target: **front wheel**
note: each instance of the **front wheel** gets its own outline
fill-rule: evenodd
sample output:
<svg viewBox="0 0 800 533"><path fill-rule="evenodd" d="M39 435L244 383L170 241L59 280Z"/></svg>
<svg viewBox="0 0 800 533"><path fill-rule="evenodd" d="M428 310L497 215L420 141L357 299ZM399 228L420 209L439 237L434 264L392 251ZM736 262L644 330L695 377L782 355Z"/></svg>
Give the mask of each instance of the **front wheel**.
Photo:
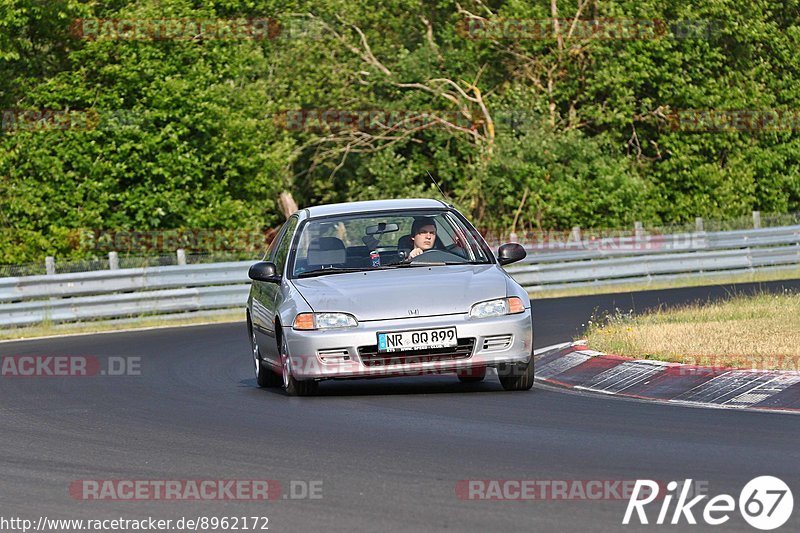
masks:
<svg viewBox="0 0 800 533"><path fill-rule="evenodd" d="M282 371L282 382L284 390L288 396L310 396L316 394L318 390L318 382L311 380L299 380L295 379L292 373L292 369L291 360L288 353L288 345L285 337L281 337L280 352Z"/></svg>
<svg viewBox="0 0 800 533"><path fill-rule="evenodd" d="M505 364L498 367L498 374L500 382L503 388L508 391L515 391L530 390L534 382L534 360L532 355L528 363L509 364Z"/></svg>

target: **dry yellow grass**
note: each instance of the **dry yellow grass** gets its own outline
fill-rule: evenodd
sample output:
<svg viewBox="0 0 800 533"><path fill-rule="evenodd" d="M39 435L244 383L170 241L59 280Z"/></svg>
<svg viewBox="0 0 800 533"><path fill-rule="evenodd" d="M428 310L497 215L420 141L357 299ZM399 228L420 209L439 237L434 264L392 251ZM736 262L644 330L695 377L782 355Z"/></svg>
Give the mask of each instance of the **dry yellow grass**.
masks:
<svg viewBox="0 0 800 533"><path fill-rule="evenodd" d="M730 366L743 368L799 370L800 360L800 294L761 295L751 297L737 296L727 301L693 305L671 310L661 310L637 316L618 314L603 321L590 323L586 335L590 347L598 351L631 357L655 359L708 366Z"/></svg>

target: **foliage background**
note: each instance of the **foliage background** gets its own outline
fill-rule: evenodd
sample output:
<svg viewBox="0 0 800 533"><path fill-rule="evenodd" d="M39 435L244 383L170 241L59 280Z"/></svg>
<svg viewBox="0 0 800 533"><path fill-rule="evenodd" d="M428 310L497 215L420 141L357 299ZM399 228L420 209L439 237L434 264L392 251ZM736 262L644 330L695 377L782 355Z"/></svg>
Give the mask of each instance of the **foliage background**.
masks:
<svg viewBox="0 0 800 533"><path fill-rule="evenodd" d="M279 225L284 218L277 201L280 191L289 191L299 205L390 197L439 196L426 173L430 172L449 196L479 226L494 231L632 226L634 220L657 224L740 216L752 210L780 213L800 210L800 142L796 131L676 131L665 117L677 109L800 110L800 0L693 0L557 0L558 19L622 18L705 23L708 31L646 39L478 39L465 37L462 24L468 14L489 19L544 19L553 16L551 1L387 0L382 2L245 0L109 0L0 0L0 110L94 110L101 118L97 128L86 130L0 131L0 263L39 261L45 254L70 259L94 253L74 244L76 232L92 229L234 228L258 231ZM79 18L133 19L174 18L223 19L268 17L280 21L282 30L275 38L259 40L88 40L72 33L69 26ZM477 125L472 133L446 127L421 128L382 140L380 131L356 132L286 129L275 116L294 109L418 111L448 116L463 109ZM476 102L436 79L449 79ZM445 89L458 96L457 102L443 96ZM491 132L484 120L488 114L495 122Z"/></svg>

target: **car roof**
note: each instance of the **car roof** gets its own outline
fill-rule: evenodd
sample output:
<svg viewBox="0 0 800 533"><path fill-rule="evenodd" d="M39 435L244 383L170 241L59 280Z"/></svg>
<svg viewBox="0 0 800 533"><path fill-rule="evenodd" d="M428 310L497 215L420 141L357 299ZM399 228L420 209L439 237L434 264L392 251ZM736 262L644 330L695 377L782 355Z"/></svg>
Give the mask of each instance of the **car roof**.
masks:
<svg viewBox="0 0 800 533"><path fill-rule="evenodd" d="M416 209L449 207L447 204L439 200L427 199L390 199L384 200L362 201L343 203L321 205L305 208L308 217L320 217L362 212L375 211L384 211L402 209Z"/></svg>

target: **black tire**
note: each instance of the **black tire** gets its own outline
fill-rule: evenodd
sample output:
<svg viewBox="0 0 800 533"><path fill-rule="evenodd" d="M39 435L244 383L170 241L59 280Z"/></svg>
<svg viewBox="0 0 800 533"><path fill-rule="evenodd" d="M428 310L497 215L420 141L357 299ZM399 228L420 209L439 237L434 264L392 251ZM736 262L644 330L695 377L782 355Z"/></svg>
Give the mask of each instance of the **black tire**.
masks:
<svg viewBox="0 0 800 533"><path fill-rule="evenodd" d="M288 347L285 339L281 336L280 343L280 352L282 368L281 385L288 396L310 396L315 395L318 391L318 382L313 380L296 380L292 374L291 367L291 360L288 355Z"/></svg>
<svg viewBox="0 0 800 533"><path fill-rule="evenodd" d="M280 377L272 371L268 367L263 361L252 326L250 325L249 329L250 335L252 354L254 365L256 380L259 387L264 388L277 387L281 386L282 382Z"/></svg>
<svg viewBox="0 0 800 533"><path fill-rule="evenodd" d="M530 390L534 383L534 360L532 355L528 363L514 364L508 364L498 367L498 374L500 382L504 390L511 391L523 391Z"/></svg>
<svg viewBox="0 0 800 533"><path fill-rule="evenodd" d="M465 383L475 383L483 381L485 379L486 371L486 367L480 368L471 368L457 373L458 378L460 382Z"/></svg>

